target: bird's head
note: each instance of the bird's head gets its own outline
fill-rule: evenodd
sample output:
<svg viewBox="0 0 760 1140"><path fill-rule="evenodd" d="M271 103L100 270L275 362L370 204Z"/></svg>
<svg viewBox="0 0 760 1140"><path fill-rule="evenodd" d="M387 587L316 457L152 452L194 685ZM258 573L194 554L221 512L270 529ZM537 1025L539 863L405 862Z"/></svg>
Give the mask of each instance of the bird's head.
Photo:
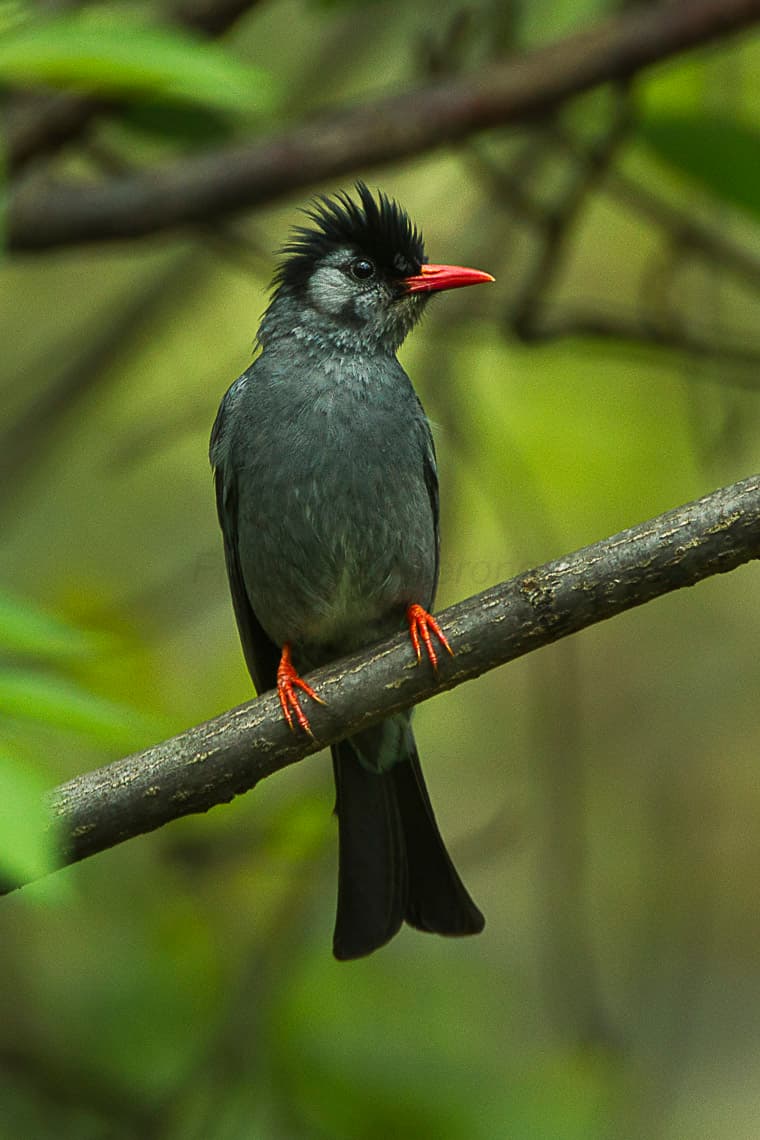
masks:
<svg viewBox="0 0 760 1140"><path fill-rule="evenodd" d="M433 292L494 280L488 273L462 267L428 264L421 235L399 203L379 192L376 199L363 182L356 183L356 199L343 191L332 197L319 197L306 213L313 225L294 228L274 277L274 294L259 336L264 344L269 336L295 334L331 349L395 352L420 316Z"/></svg>

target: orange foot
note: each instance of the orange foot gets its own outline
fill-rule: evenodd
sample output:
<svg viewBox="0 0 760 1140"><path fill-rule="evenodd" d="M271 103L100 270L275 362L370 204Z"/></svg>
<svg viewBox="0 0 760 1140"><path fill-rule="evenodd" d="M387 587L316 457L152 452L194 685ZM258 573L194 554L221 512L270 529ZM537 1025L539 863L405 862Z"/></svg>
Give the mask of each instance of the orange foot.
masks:
<svg viewBox="0 0 760 1140"><path fill-rule="evenodd" d="M418 604L412 604L407 609L407 617L412 644L418 663L422 660L421 643L425 646L426 651L433 668L437 670L438 664L438 657L431 637L431 633L435 635L438 640L448 653L453 656L453 652L448 641L443 633L434 617Z"/></svg>
<svg viewBox="0 0 760 1140"><path fill-rule="evenodd" d="M292 662L290 645L286 643L282 649L281 658L277 673L277 690L282 710L291 731L295 732L297 723L300 728L313 738L313 733L307 717L301 708L298 695L295 689L300 689L318 703L325 704L310 685L301 678Z"/></svg>

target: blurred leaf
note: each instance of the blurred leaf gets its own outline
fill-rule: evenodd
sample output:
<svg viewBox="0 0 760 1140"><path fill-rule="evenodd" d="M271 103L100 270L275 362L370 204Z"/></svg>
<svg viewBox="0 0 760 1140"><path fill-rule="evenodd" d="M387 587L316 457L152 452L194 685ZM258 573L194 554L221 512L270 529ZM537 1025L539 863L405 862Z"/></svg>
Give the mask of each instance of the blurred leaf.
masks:
<svg viewBox="0 0 760 1140"><path fill-rule="evenodd" d="M157 100L152 100L132 104L124 108L119 117L122 123L134 130L188 147L203 147L213 142L220 143L230 136L234 125L232 119L218 108Z"/></svg>
<svg viewBox="0 0 760 1140"><path fill-rule="evenodd" d="M365 7L369 4L379 4L383 0L312 0L312 6L319 9L323 9L356 8Z"/></svg>
<svg viewBox="0 0 760 1140"><path fill-rule="evenodd" d="M108 635L83 630L56 617L29 602L0 593L0 654L28 655L47 660L65 660L84 657L106 649L112 640Z"/></svg>
<svg viewBox="0 0 760 1140"><path fill-rule="evenodd" d="M39 878L54 869L56 865L54 839L44 807L45 785L33 768L22 764L0 749L0 875L13 881Z"/></svg>
<svg viewBox="0 0 760 1140"><path fill-rule="evenodd" d="M749 124L717 115L707 116L698 113L647 113L639 123L639 134L648 147L662 160L699 184L708 192L726 202L760 217L760 131Z"/></svg>
<svg viewBox="0 0 760 1140"><path fill-rule="evenodd" d="M27 15L27 6L20 0L0 0L0 35L4 34L10 29L16 27L23 22Z"/></svg>
<svg viewBox="0 0 760 1140"><path fill-rule="evenodd" d="M637 98L641 113L646 117L669 113L694 113L694 108L704 106L706 97L709 93L709 76L702 56L686 54L672 61L668 66L654 69L643 75Z"/></svg>
<svg viewBox="0 0 760 1140"><path fill-rule="evenodd" d="M159 718L140 712L129 706L107 700L88 691L70 680L34 671L5 668L0 670L0 714L20 719L32 720L50 726L80 733L107 745L131 747L142 738L162 735L167 729Z"/></svg>
<svg viewBox="0 0 760 1140"><path fill-rule="evenodd" d="M610 1102L615 1090L615 1058L600 1051L584 1050L570 1051L549 1053L531 1069L516 1077L500 1105L496 1104L490 1127L504 1127L506 1135L524 1137L554 1137L558 1140L588 1140L609 1135L605 1123Z"/></svg>
<svg viewBox="0 0 760 1140"><path fill-rule="evenodd" d="M90 9L24 25L5 34L0 40L0 79L25 86L42 83L101 94L134 98L159 97L233 109L261 107L271 102L271 85L265 72L242 64L217 44L207 43L179 30L145 26L114 18L113 12Z"/></svg>

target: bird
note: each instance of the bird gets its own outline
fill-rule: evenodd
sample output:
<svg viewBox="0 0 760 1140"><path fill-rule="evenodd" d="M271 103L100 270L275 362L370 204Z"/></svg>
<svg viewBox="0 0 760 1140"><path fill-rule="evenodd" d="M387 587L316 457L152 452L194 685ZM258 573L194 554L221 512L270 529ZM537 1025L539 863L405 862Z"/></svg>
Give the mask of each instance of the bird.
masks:
<svg viewBox="0 0 760 1140"><path fill-rule="evenodd" d="M311 733L307 702L322 699L301 674L407 629L420 667L437 667L439 655L452 650L431 611L439 574L439 493L435 449L429 421L396 353L436 292L495 280L483 271L428 262L421 233L395 199L358 181L351 190L315 197L304 210L308 223L292 228L273 276L270 299L256 335L258 355L224 395L211 434L210 455L233 607L246 663L258 694L276 688L284 716L293 731ZM364 957L390 941L404 922L419 930L454 936L480 933L485 921L454 867L439 830L421 770L409 711L404 711L332 745L338 827L338 897L332 952L339 961Z"/></svg>

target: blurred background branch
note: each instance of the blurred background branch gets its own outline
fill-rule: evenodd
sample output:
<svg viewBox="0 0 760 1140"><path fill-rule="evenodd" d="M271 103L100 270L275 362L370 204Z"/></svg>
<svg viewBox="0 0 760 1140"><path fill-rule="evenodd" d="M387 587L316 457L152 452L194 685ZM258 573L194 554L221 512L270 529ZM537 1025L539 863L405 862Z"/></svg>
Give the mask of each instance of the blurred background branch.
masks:
<svg viewBox="0 0 760 1140"><path fill-rule="evenodd" d="M5 159L9 173L17 176L29 162L49 157L65 146L80 141L94 119L120 110L119 102L61 92L22 91L15 94L6 107L4 119ZM179 0L168 13L169 18L180 27L207 37L223 36L244 14L256 6L257 0Z"/></svg>
<svg viewBox="0 0 760 1140"><path fill-rule="evenodd" d="M84 242L134 238L260 206L319 181L347 174L356 169L408 158L461 140L478 131L510 124L548 111L597 85L626 79L647 66L751 24L760 17L760 0L690 0L690 4L638 4L606 22L537 51L480 69L477 75L443 79L415 90L340 111L254 143L208 152L176 163L98 181L30 177L11 190L7 207L7 243L11 250L42 250ZM37 131L37 139L50 139L51 132ZM63 113L64 132L72 123ZM95 109L84 104L79 116Z"/></svg>

